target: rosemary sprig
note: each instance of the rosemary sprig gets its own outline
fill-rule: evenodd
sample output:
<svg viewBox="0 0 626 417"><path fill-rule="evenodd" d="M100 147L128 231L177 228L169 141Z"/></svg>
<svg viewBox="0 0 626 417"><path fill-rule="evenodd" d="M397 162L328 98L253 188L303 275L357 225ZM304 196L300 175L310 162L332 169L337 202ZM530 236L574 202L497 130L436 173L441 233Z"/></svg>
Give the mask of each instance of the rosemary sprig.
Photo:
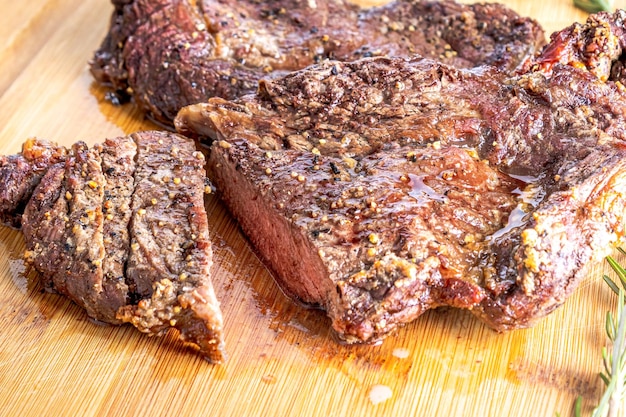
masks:
<svg viewBox="0 0 626 417"><path fill-rule="evenodd" d="M587 12L591 13L595 13L601 11L611 11L613 7L613 0L574 0L573 2L575 7L579 8Z"/></svg>
<svg viewBox="0 0 626 417"><path fill-rule="evenodd" d="M602 277L612 290L618 294L618 305L615 315L611 312L607 312L605 324L605 331L612 344L612 348L610 352L605 346L602 350L604 370L599 376L607 386L598 406L594 409L592 417L616 416L623 402L626 384L626 269L619 264L615 259L609 256L607 261L619 279L621 287L606 275ZM626 254L623 249L618 248L621 253Z"/></svg>

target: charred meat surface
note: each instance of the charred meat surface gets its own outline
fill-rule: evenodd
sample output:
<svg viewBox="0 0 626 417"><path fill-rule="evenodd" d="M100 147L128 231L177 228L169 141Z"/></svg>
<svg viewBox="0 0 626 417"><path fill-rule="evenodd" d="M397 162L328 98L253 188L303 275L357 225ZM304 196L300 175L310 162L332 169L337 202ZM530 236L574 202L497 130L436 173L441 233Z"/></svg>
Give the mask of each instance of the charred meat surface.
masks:
<svg viewBox="0 0 626 417"><path fill-rule="evenodd" d="M399 0L384 6L364 9L343 0L286 1L260 2L251 0L237 1L202 0L195 2L184 0L113 0L114 7L109 32L91 62L91 71L98 81L112 86L122 100L131 96L157 120L170 124L180 107L204 101L213 96L231 99L256 91L259 78L283 74L329 59L348 61L370 56L407 56L418 54L461 67L492 65L507 70L513 70L545 44L543 29L533 20L521 16L499 4L462 5L451 0L437 1Z"/></svg>
<svg viewBox="0 0 626 417"><path fill-rule="evenodd" d="M540 71L512 77L494 68L459 69L428 59L379 57L350 63L328 62L272 80L261 80L258 93L232 101L217 98L182 109L175 122L179 132L213 139L208 171L225 201L285 292L294 298L326 310L338 335L348 342L375 342L432 307L449 306L467 309L497 331L528 327L563 303L587 272L589 265L605 256L623 238L626 190L625 126L626 94L614 83L605 83L586 70L555 64L549 77Z"/></svg>
<svg viewBox="0 0 626 417"><path fill-rule="evenodd" d="M89 317L112 324L131 323L142 332L158 335L173 327L179 330L181 339L196 346L209 361L218 363L224 360L221 312L210 279L212 253L204 204L205 175L203 154L196 150L193 140L175 134L151 131L108 140L91 148L80 141L67 150L36 140L25 143L21 154L4 158L0 172L10 172L11 164L19 174L9 178L8 188L20 186L17 182L26 175L40 178L30 192L6 193L0 200L2 207L11 207L13 195L25 202L22 214L14 203L15 212L6 212L5 221L14 225L13 219L20 218L27 246L26 259L40 272L47 288L66 296L85 309ZM25 160L38 169L22 169ZM39 149L54 150L57 159ZM40 158L32 158L39 152Z"/></svg>

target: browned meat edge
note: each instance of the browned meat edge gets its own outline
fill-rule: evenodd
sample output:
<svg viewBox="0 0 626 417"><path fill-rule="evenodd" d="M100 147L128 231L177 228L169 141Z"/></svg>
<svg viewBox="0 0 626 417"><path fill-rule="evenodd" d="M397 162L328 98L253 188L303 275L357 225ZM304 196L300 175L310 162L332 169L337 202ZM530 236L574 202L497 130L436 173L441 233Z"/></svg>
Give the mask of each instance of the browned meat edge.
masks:
<svg viewBox="0 0 626 417"><path fill-rule="evenodd" d="M492 65L505 70L514 70L545 44L545 35L536 21L519 15L499 3L463 5L450 0L438 1L399 0L380 7L364 9L342 0L289 1L281 0L268 3L250 0L236 1L133 0L129 1L113 1L115 8L108 33L91 62L91 71L98 82L111 85L116 102L131 97L158 121L170 124L180 108L186 105L205 101L214 96L231 99L256 91L258 79L282 75L328 59L347 61L373 56L410 56L417 54L460 67Z"/></svg>

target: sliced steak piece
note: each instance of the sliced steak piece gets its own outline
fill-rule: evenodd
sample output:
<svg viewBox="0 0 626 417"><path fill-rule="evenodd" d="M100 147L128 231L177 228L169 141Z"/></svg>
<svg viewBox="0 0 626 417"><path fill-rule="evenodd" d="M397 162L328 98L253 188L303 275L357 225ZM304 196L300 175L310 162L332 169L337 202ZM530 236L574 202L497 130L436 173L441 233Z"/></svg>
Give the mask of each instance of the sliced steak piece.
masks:
<svg viewBox="0 0 626 417"><path fill-rule="evenodd" d="M21 227L21 215L27 202L32 194L35 188L49 167L65 159L66 149L49 142L31 138L24 143L20 154L5 156L0 156L0 182L4 185L0 190L0 223L17 228Z"/></svg>
<svg viewBox="0 0 626 417"><path fill-rule="evenodd" d="M415 54L435 58L459 67L471 67L488 64L512 71L546 42L543 30L534 20L521 17L500 4L462 5L450 0L438 1L418 1L400 0L381 7L363 9L344 0L276 1L269 3L247 0L243 1L113 0L115 6L108 34L91 62L91 71L98 81L112 85L121 98L131 96L157 120L170 124L180 108L215 96L231 99L256 91L258 79L275 74L284 74L330 58L345 61L376 55L408 56Z"/></svg>
<svg viewBox="0 0 626 417"><path fill-rule="evenodd" d="M102 169L105 179L106 186L104 190L103 211L104 218L103 231L103 242L106 255L102 266L103 276L102 291L100 295L99 312L104 317L103 321L111 323L121 322L117 316L118 310L124 305L137 303L136 289L134 285L129 285L129 281L126 277L126 267L130 250L130 235L131 203L135 185L135 174L137 166L135 159L137 155L137 143L129 137L120 137L105 140L104 144L98 147L102 160Z"/></svg>
<svg viewBox="0 0 626 417"><path fill-rule="evenodd" d="M513 77L494 69L461 70L423 58L372 58L350 63L328 62L278 79L261 81L258 93L232 101L217 98L182 109L175 122L180 132L214 139L209 160L209 174L235 217L286 293L299 300L326 309L339 336L350 342L374 342L433 307L446 306L466 308L497 331L529 326L562 304L589 270L589 265L605 256L624 234L626 186L625 132L626 96L616 84L602 82L589 72L557 64L548 79L541 71Z"/></svg>
<svg viewBox="0 0 626 417"><path fill-rule="evenodd" d="M85 309L90 317L113 324L130 322L141 331L152 334L161 334L173 327L179 330L182 339L198 347L201 354L213 363L224 361L221 311L210 280L212 254L203 196L205 187L204 155L196 150L193 141L176 134L152 131L108 140L91 148L82 143L75 144L66 154L65 160L40 169L45 172L25 207L22 222L27 248L26 258L41 272L47 288L65 295ZM8 159L19 165L23 159L16 156Z"/></svg>
<svg viewBox="0 0 626 417"><path fill-rule="evenodd" d="M102 262L105 255L103 241L103 224L102 209L104 182L100 155L96 150L88 149L87 145L79 142L72 147L63 167L59 165L47 173L35 191L31 202L27 203L23 217L23 231L25 235L29 252L29 258L37 269L42 272L47 287L66 295L86 310L91 317L99 318L97 303L98 294L102 293Z"/></svg>
<svg viewBox="0 0 626 417"><path fill-rule="evenodd" d="M124 307L119 314L122 320L130 322L141 331L158 334L173 326L180 330L182 339L198 345L201 352L214 362L220 362L223 358L222 318L214 291L209 278L212 261L212 254L208 231L208 222L204 204L205 178L204 155L195 149L194 142L172 134L153 132L139 137L134 193L132 198L131 249L127 264L126 274L134 286L137 296L142 299L136 304Z"/></svg>

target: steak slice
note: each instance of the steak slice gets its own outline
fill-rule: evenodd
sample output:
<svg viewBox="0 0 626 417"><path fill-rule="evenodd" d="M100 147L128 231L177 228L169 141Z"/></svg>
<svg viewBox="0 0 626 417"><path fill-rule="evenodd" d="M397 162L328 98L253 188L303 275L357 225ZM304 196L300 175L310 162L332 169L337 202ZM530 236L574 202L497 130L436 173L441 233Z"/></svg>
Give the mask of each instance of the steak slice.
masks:
<svg viewBox="0 0 626 417"><path fill-rule="evenodd" d="M549 78L539 71L513 77L493 68L461 70L424 58L380 58L345 63L328 62L273 80L261 80L258 93L232 101L217 98L182 109L175 122L179 132L213 139L208 172L235 217L285 292L297 300L326 309L337 335L349 342L375 342L429 309L443 305L467 309L497 331L530 326L563 303L584 277L592 263L604 257L623 238L626 195L625 93L614 83L604 83L587 71L556 64Z"/></svg>
<svg viewBox="0 0 626 417"><path fill-rule="evenodd" d="M137 156L137 142L126 137L120 137L112 139L106 139L102 146L98 146L102 160L102 170L105 180L103 207L104 222L103 227L103 242L106 256L103 260L102 269L103 273L102 294L103 302L99 303L99 311L103 321L111 323L121 323L117 316L118 310L123 306L136 303L139 298L136 294L136 287L126 276L126 267L130 250L130 232L129 227L132 214L131 206L134 189L137 164L135 160Z"/></svg>
<svg viewBox="0 0 626 417"><path fill-rule="evenodd" d="M222 320L219 305L209 278L212 261L212 252L208 232L208 222L204 204L205 178L204 155L196 150L193 142L174 134L152 132L138 140L137 170L135 174L135 187L132 200L131 247L126 270L127 278L133 283L137 296L142 299L137 303L125 306L118 312L118 316L146 333L159 334L171 327L177 328L181 333L181 338L197 345L202 353L212 362L223 361Z"/></svg>
<svg viewBox="0 0 626 417"><path fill-rule="evenodd" d="M232 99L255 91L260 78L297 70L326 59L349 61L363 57L382 55L405 56L420 54L460 67L471 67L488 64L512 71L546 42L543 30L534 20L520 16L500 4L463 5L450 0L438 1L401 0L383 6L363 9L345 0L312 0L260 2L254 0L234 1L203 0L195 2L180 0L115 0L109 32L91 62L91 70L97 81L111 85L121 99L131 96L158 121L170 124L181 106L201 102L214 96Z"/></svg>
<svg viewBox="0 0 626 417"><path fill-rule="evenodd" d="M26 259L40 272L47 288L67 296L84 309L91 318L113 324L131 323L142 332L159 335L172 327L179 330L181 339L195 345L209 361L218 363L224 360L221 312L210 279L212 252L204 203L205 175L203 154L195 149L194 141L175 134L151 131L108 140L91 148L80 142L64 153L65 159L47 167L39 166L45 173L26 204L22 218L22 226L27 247ZM22 155L28 154L32 146L52 148L40 141L26 143ZM25 157L5 158L19 166Z"/></svg>
<svg viewBox="0 0 626 417"><path fill-rule="evenodd" d="M23 217L23 230L29 251L27 258L32 261L36 269L42 272L45 286L66 295L86 310L91 317L99 318L97 299L102 290L102 262L105 255L103 240L103 223L102 210L104 179L100 155L95 149L88 149L85 143L79 142L72 147L64 164L60 164L48 171L35 191L30 202L26 206Z"/></svg>
<svg viewBox="0 0 626 417"><path fill-rule="evenodd" d="M0 182L4 185L0 190L0 223L17 228L21 227L21 216L25 206L37 185L49 167L65 159L66 149L49 142L39 140L32 137L25 142L21 153L16 155L0 156Z"/></svg>

